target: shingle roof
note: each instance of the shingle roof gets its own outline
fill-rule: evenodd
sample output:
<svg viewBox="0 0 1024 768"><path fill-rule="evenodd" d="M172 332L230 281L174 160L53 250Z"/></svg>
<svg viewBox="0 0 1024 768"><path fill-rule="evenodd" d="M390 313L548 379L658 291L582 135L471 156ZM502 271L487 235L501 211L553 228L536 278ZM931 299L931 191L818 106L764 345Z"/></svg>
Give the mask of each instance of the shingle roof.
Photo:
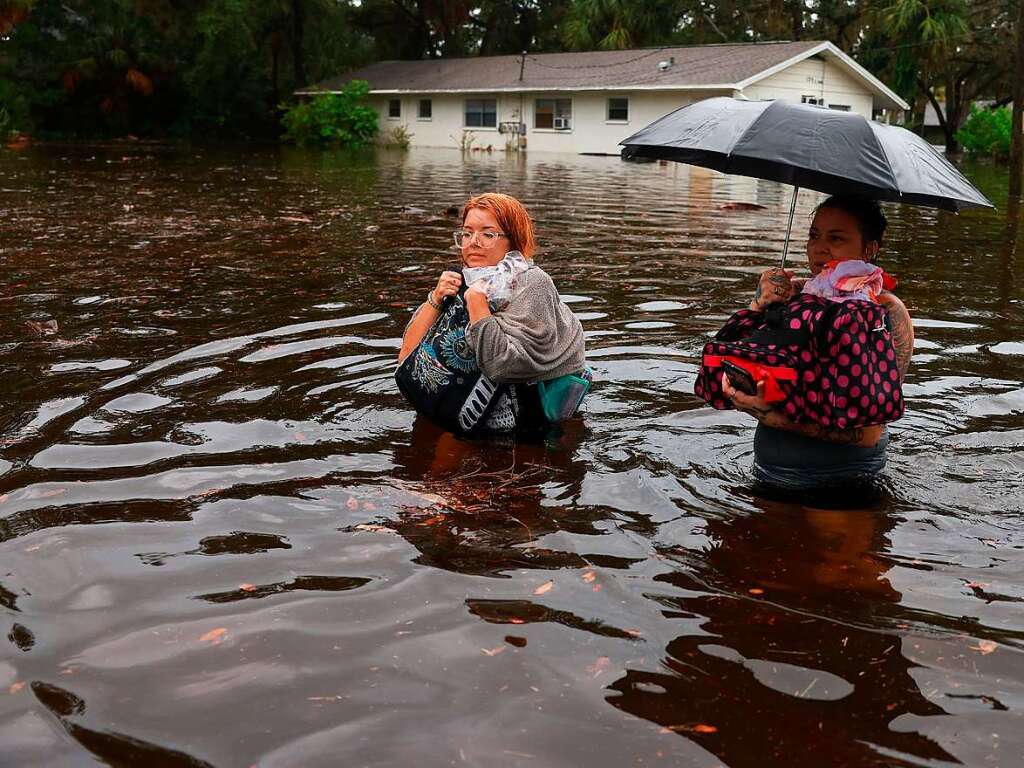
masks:
<svg viewBox="0 0 1024 768"><path fill-rule="evenodd" d="M736 84L821 45L821 41L730 44L608 51L526 54L524 65L520 55L408 61L383 61L318 84L306 90L337 90L352 79L368 80L372 91L410 92L481 91L654 87L667 88L689 88ZM662 71L659 62L674 60L674 64Z"/></svg>

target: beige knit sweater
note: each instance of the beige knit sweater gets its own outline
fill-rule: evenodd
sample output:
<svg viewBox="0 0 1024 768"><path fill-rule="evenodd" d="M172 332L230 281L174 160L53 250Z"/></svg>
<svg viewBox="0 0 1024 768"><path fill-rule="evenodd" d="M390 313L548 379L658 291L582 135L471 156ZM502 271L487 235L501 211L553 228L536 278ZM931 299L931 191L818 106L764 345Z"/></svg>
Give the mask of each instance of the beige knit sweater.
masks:
<svg viewBox="0 0 1024 768"><path fill-rule="evenodd" d="M501 312L469 325L465 336L476 356L478 366L487 377L498 383L524 383L551 379L581 370L585 365L583 332L581 324L566 304L562 302L551 279L543 270L535 266L525 273L526 284Z"/></svg>

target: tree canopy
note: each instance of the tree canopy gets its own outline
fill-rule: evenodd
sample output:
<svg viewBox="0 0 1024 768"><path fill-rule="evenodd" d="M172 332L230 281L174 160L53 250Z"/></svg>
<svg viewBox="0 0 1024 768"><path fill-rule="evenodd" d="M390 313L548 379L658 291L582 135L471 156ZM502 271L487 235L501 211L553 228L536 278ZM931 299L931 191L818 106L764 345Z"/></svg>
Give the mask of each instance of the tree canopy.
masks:
<svg viewBox="0 0 1024 768"><path fill-rule="evenodd" d="M891 86L914 106L907 122L919 126L927 103L937 107L949 149L957 149L956 134L976 100L1008 103L1013 85L1013 45L1020 0L544 0L0 0L0 129L25 129L44 135L276 135L279 130L278 105L296 89L373 61L692 44L806 39L832 41Z"/></svg>

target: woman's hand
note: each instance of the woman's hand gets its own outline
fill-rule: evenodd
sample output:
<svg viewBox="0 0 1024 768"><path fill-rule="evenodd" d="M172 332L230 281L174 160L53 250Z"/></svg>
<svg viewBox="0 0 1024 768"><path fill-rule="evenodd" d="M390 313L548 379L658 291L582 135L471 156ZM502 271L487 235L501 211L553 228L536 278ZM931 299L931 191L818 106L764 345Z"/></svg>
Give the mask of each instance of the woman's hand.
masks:
<svg viewBox="0 0 1024 768"><path fill-rule="evenodd" d="M438 282L433 292L432 298L436 304L440 305L445 298L456 295L462 283L462 275L453 271L444 271L439 278Z"/></svg>
<svg viewBox="0 0 1024 768"><path fill-rule="evenodd" d="M797 289L793 283L794 273L777 267L763 271L760 276L755 294L749 306L753 310L762 310L773 303L786 302L795 294Z"/></svg>
<svg viewBox="0 0 1024 768"><path fill-rule="evenodd" d="M465 296L466 305L470 319L470 323L473 324L491 315L488 297L484 289L484 282L479 280L472 285L468 287Z"/></svg>
<svg viewBox="0 0 1024 768"><path fill-rule="evenodd" d="M754 416L759 422L767 426L780 427L789 422L785 415L776 410L764 398L765 381L757 382L757 395L749 395L741 392L730 384L727 374L723 374L722 380L723 392L726 397L730 399L738 411Z"/></svg>
<svg viewBox="0 0 1024 768"><path fill-rule="evenodd" d="M486 281L482 279L479 279L467 287L466 293L467 295L467 300L469 300L469 294L478 294L486 298Z"/></svg>
<svg viewBox="0 0 1024 768"><path fill-rule="evenodd" d="M453 271L445 271L441 275L436 286L428 295L428 302L421 303L413 315L404 332L397 362L402 363L421 342L442 311L442 303L447 297L456 295L462 282L462 275Z"/></svg>

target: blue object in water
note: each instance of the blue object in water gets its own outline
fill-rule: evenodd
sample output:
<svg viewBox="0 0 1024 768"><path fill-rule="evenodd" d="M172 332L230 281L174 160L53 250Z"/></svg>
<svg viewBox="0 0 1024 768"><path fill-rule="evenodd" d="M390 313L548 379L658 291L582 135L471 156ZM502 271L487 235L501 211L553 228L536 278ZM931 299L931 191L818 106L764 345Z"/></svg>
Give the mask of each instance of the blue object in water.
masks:
<svg viewBox="0 0 1024 768"><path fill-rule="evenodd" d="M545 415L549 421L554 422L562 421L574 415L591 386L592 376L592 370L588 368L577 374L568 374L551 380L538 382L537 386L541 402Z"/></svg>

